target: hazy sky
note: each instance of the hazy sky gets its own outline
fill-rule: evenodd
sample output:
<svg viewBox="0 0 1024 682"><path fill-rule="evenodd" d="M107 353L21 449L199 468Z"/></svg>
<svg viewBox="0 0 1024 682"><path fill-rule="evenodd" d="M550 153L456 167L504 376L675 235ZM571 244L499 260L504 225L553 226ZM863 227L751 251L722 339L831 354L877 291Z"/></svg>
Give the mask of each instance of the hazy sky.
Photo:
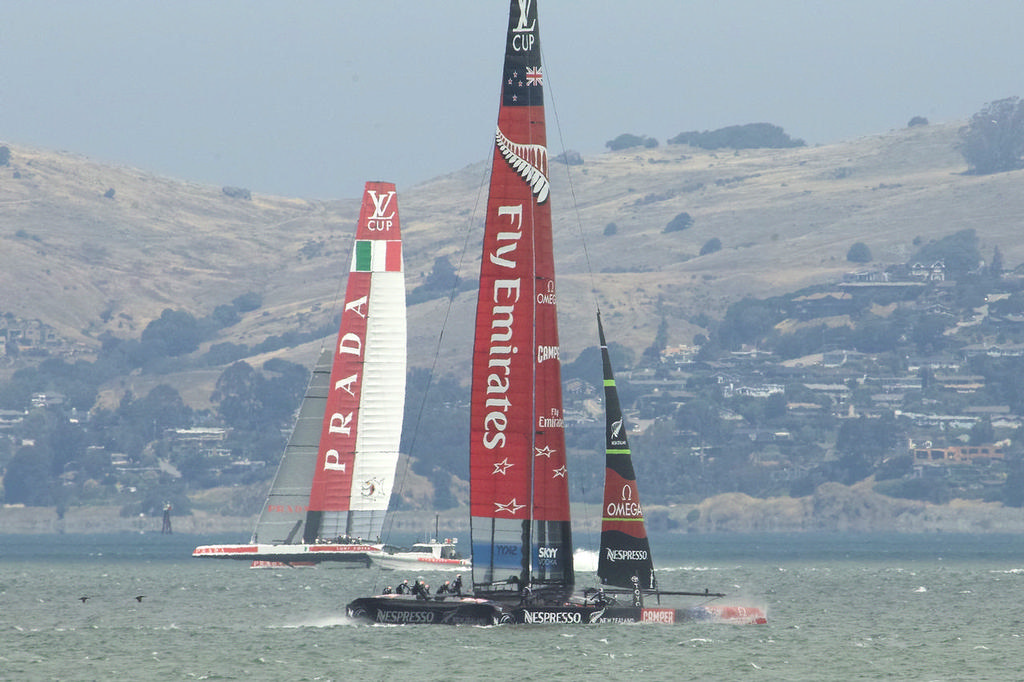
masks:
<svg viewBox="0 0 1024 682"><path fill-rule="evenodd" d="M393 180L404 188L490 157L496 118L508 1L493 0L4 0L0 23L0 141L69 152L196 182L247 187L256 192L315 198L357 197L366 179ZM965 119L990 101L1024 93L1024 3L1019 0L629 0L539 0L550 149L600 153L605 142L626 131L664 140L683 131L762 121L776 124L810 144L836 142L902 127L916 114L937 122Z"/></svg>

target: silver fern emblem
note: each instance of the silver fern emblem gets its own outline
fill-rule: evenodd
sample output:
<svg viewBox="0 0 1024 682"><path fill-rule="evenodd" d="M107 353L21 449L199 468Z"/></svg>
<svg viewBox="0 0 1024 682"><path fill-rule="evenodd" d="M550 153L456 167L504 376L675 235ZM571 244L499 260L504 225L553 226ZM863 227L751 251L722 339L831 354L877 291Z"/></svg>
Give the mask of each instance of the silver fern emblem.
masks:
<svg viewBox="0 0 1024 682"><path fill-rule="evenodd" d="M546 146L534 144L521 144L510 141L498 127L496 134L496 144L502 156L517 173L530 185L532 193L536 197L537 203L544 203L549 195L550 187L547 175L548 171L548 160Z"/></svg>

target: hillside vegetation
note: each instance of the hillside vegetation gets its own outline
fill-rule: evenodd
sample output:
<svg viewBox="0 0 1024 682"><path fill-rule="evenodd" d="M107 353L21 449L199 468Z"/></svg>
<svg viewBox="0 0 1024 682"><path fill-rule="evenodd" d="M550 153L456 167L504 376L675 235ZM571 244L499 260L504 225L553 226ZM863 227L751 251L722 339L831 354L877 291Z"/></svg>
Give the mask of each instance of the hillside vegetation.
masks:
<svg viewBox="0 0 1024 682"><path fill-rule="evenodd" d="M957 149L957 125L923 125L831 146L710 151L682 145L636 147L551 166L562 356L567 378L580 378L583 392L566 401L581 429L569 434L575 473L594 497L600 489L599 405L585 393L590 362L569 362L595 346L594 311L600 305L620 370L635 369L622 384L631 418L644 422L640 444L665 459L637 463L657 503L691 504L719 493L807 496L825 482L855 483L879 472L883 490L934 502L968 491L978 499L1004 500L1018 484L1019 443L996 469L975 470L955 481L916 481L906 439L939 440L921 420L995 402L993 416L1019 416L1024 404L1008 381L1019 364L952 357L969 343L1019 341L1020 280L1002 276L1024 257L1015 229L1024 204L1024 171L970 176ZM40 489L29 503L109 499L112 490L145 489L145 496L122 509L151 511L165 497L187 510L186 491L241 483L256 489L272 469L308 368L336 324L359 203L355 199L321 202L252 195L243 188L212 188L96 164L78 157L11 146L8 165L0 167L0 312L6 320L36 320L54 333L53 344L26 352L8 347L0 373L6 407L18 409L51 378L78 413L47 412L46 396L15 430L23 444L0 442L0 460L21 491ZM418 438L400 508L452 508L465 500L464 389L456 378L468 376L486 165L477 164L412 188L399 188L408 291L410 384L403 449ZM904 281L900 295L827 290L865 265L907 280L911 258L944 260L950 286ZM1006 437L1016 422L972 417L941 438L975 445ZM160 435L185 426L227 427L227 439L208 451ZM699 369L668 365L664 350L693 343L702 346ZM832 365L822 361L827 336L856 359ZM895 421L893 407L922 412L914 426ZM437 367L430 402L420 411L429 367ZM957 368L958 378L933 376L932 362ZM912 352L929 357L915 384ZM251 513L249 497L230 501L234 513ZM759 348L774 352L772 361L748 363ZM896 400L873 390L911 386ZM992 254L999 267L980 267L978 254ZM59 479L64 483L45 490L31 482Z"/></svg>
<svg viewBox="0 0 1024 682"><path fill-rule="evenodd" d="M563 346L570 359L590 343L595 290L617 340L639 352L652 341L663 313L672 339L689 341L700 329L688 321L700 314L720 315L728 304L748 294L771 295L837 279L851 267L844 258L852 243L866 242L878 261L895 262L912 254L914 237L937 237L968 227L976 229L984 253L998 243L1008 264L1024 261L1024 244L1014 237L1024 203L1019 172L972 177L955 149L957 124L916 127L835 145L807 148L707 152L684 146L629 150L586 158L581 166L552 165L553 205ZM356 199L321 202L256 195L249 200L227 196L221 189L154 176L134 169L103 166L80 157L13 146L9 166L0 169L0 286L4 292L2 312L47 323L60 335L97 349L101 332L134 338L167 307L202 317L246 292L259 292L265 305L214 340L254 344L271 335L319 328L335 315L347 265L358 204ZM480 180L486 168L481 163L411 188L399 188L409 290L420 284L440 255L448 257L463 279L474 279L479 260ZM425 367L432 361L442 300L415 304L410 312L410 362ZM457 297L442 352L443 368L463 370L468 363L468 321L474 304L472 291ZM665 234L664 226L683 210L694 218L691 229ZM299 347L287 358L309 365L316 350ZM697 258L702 246L713 237L721 240L722 249ZM338 190L356 198L361 187ZM618 230L605 236L604 227L614 222Z"/></svg>

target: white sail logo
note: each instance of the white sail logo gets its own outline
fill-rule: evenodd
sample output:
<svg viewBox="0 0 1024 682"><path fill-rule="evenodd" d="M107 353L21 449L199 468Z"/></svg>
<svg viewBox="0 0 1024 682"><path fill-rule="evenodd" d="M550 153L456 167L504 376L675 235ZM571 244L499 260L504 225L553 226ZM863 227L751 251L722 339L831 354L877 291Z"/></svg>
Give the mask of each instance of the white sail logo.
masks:
<svg viewBox="0 0 1024 682"><path fill-rule="evenodd" d="M494 503L496 507L495 513L504 512L508 513L514 516L521 509L526 506L522 504L518 504L515 498L512 498L509 502L504 504L497 502Z"/></svg>
<svg viewBox="0 0 1024 682"><path fill-rule="evenodd" d="M609 547L606 550L606 558L609 562L613 563L617 561L646 561L648 558L648 552L643 550L613 549Z"/></svg>
<svg viewBox="0 0 1024 682"><path fill-rule="evenodd" d="M536 39L534 32L536 25L536 21L527 24L529 17L532 0L518 0L519 10L519 14L516 27L511 30L513 34L511 39L513 50L520 52L527 52L533 49Z"/></svg>
<svg viewBox="0 0 1024 682"><path fill-rule="evenodd" d="M346 441L353 437L354 410L346 413L335 412L330 415L327 431L332 443L337 444L339 439ZM363 340L359 334L347 331L338 341L337 355L347 354L362 358ZM360 389L360 375L357 373L337 380L332 388L333 392L342 391L354 398ZM342 460L343 455L336 447L332 447L325 452L322 469L346 472L346 462ZM368 296L363 296L345 305L345 311L350 311L362 318L366 318L367 312L364 308L368 302Z"/></svg>
<svg viewBox="0 0 1024 682"><path fill-rule="evenodd" d="M629 519L627 518L642 519L643 515L642 508L638 501L633 501L634 495L634 489L630 483L626 483L622 488L619 502L609 502L606 507L605 514L610 518Z"/></svg>
<svg viewBox="0 0 1024 682"><path fill-rule="evenodd" d="M521 178L529 184L538 204L542 204L547 200L550 190L550 185L548 177L548 156L546 146L538 144L522 144L513 142L503 134L500 128L496 129L496 145L502 156Z"/></svg>
<svg viewBox="0 0 1024 682"><path fill-rule="evenodd" d="M394 209L389 213L385 213L391 205L391 202L396 193L394 190L379 195L375 190L367 190L374 206L372 215L367 219L367 228L372 231L388 231L393 227Z"/></svg>
<svg viewBox="0 0 1024 682"><path fill-rule="evenodd" d="M380 498L384 493L384 481L380 478L373 478L363 482L361 486L361 493L364 498Z"/></svg>
<svg viewBox="0 0 1024 682"><path fill-rule="evenodd" d="M520 278L512 279L496 279L493 284L490 344L488 348L488 373L486 387L483 445L490 450L505 445L509 409L513 406L510 397L512 356L519 352L513 341L515 306L520 297ZM508 219L511 230L498 231L497 246L489 256L491 263L515 271L516 265L515 257L518 241L522 235L522 205L498 207L498 216Z"/></svg>

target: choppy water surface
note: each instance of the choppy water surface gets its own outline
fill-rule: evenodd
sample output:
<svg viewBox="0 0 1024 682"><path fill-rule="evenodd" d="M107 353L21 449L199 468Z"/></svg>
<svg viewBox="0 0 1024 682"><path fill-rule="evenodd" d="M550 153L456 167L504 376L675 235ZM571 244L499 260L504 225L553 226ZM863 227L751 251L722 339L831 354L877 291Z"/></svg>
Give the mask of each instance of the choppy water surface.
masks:
<svg viewBox="0 0 1024 682"><path fill-rule="evenodd" d="M767 608L770 622L767 626L681 625L611 625L478 628L356 625L344 618L344 603L404 576L359 569L252 570L240 562L191 559L191 546L241 538L141 535L100 536L0 536L0 680L192 679L319 680L635 679L758 680L1019 680L1024 646L1024 538L1016 536L771 535L657 536L653 540L663 588L728 591Z"/></svg>

